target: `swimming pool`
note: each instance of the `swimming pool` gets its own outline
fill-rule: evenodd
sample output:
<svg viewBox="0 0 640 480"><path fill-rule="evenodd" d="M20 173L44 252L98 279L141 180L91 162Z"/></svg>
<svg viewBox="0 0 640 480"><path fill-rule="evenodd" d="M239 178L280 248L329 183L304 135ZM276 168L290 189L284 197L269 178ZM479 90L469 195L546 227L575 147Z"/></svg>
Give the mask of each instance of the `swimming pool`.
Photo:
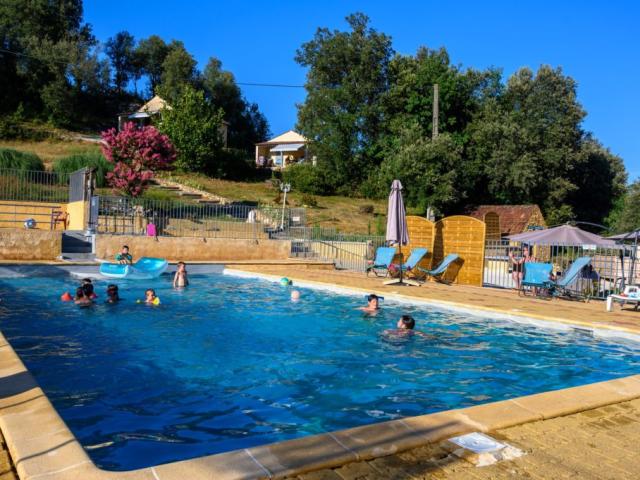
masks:
<svg viewBox="0 0 640 480"><path fill-rule="evenodd" d="M192 276L192 286L184 291L172 291L168 276L149 282L119 281L123 303L82 309L58 301L59 294L78 283L70 277L0 279L1 329L97 465L111 470L126 470L390 419L473 405L629 375L640 371L640 348L634 342L611 342L572 332L555 331L416 305L386 302L380 315L368 318L355 308L365 303L361 295L344 295L303 288L300 302L290 302L290 289L268 281L218 275ZM412 313L419 329L434 335L436 339L387 337L381 333L394 325L401 313ZM164 303L157 308L134 304L148 285L155 288ZM107 282L95 282L102 299Z"/></svg>

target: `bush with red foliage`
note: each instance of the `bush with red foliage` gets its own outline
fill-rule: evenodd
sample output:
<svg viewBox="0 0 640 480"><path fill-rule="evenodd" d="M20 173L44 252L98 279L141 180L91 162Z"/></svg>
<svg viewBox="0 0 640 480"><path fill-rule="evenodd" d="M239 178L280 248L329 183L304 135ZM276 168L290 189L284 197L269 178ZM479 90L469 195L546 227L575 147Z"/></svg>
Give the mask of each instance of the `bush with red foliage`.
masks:
<svg viewBox="0 0 640 480"><path fill-rule="evenodd" d="M114 127L102 133L103 144L102 151L108 161L114 164L114 171L108 173L106 178L109 185L115 190L134 197L140 196L148 186L148 182L153 178L155 170L169 170L176 158L176 151L168 137L152 126L137 127L131 122L127 122L119 133Z"/></svg>

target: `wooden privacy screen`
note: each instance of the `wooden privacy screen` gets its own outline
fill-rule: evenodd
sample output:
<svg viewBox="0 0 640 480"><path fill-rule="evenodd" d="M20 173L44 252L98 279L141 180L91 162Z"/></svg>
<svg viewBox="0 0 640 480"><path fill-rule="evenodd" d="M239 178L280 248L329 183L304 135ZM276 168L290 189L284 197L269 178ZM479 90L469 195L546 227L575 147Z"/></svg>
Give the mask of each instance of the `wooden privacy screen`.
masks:
<svg viewBox="0 0 640 480"><path fill-rule="evenodd" d="M454 253L459 255L460 259L447 270L444 279L455 283L482 286L483 282L484 256L486 229L485 223L480 220L467 216L452 216L441 219L435 223L435 233L433 255L433 266L435 267L447 254Z"/></svg>
<svg viewBox="0 0 640 480"><path fill-rule="evenodd" d="M486 240L501 240L500 220L499 215L495 212L487 212L484 216L484 221L486 225Z"/></svg>
<svg viewBox="0 0 640 480"><path fill-rule="evenodd" d="M403 248L403 254L405 261L413 248L427 248L427 254L418 265L423 268L427 269L431 268L433 255L434 237L434 223L425 218L417 216L406 216L409 238L409 244Z"/></svg>

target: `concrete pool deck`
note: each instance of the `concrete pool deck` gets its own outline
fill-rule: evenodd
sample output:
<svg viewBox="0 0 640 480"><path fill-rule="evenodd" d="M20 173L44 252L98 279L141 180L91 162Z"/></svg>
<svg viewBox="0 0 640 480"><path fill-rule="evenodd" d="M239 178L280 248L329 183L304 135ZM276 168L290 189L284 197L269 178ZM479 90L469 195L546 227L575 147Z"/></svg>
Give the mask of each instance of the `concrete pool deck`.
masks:
<svg viewBox="0 0 640 480"><path fill-rule="evenodd" d="M301 474L304 480L351 478L425 478L409 471L413 462L420 470L428 460L437 456L439 442L455 435L474 431L491 432L532 453L520 460L498 464L508 466L533 461L526 473L535 471L535 448L553 448L554 436L545 436L546 429L535 425L562 425L556 429L569 443L575 442L576 455L592 451L579 446L592 437L581 430L580 423L610 410L636 412L603 419L609 431L626 435L626 427L635 424L630 433L632 439L637 439L637 413L640 409L640 375L466 408L396 420L162 465L128 472L109 472L98 469L64 423L6 340L0 334L0 426L20 479L149 479L153 480L214 478L219 480L294 477ZM368 279L361 274L299 268L292 264L286 266L262 265L241 267L246 271L289 277L295 281L308 281L391 294L397 292L410 298L432 300L476 309L485 313L491 311L636 334L640 334L640 313L630 311L606 313L602 302L587 304L555 300L547 301L519 298L512 292L456 286L447 286L430 283L422 287L383 286L381 279ZM594 443L592 460L601 457L624 460L635 445L623 439L607 443L605 438ZM444 469L434 478L509 478L510 472L498 472L482 477L485 468L465 468L462 476L450 461L451 472ZM590 474L579 478L626 478L624 468L612 466L607 477ZM555 470L563 475L545 476L543 472L536 478L559 478L573 473ZM394 472L383 470L394 463L403 465ZM580 419L572 423L566 419L576 415ZM541 454L542 466L546 457ZM523 475L510 478L527 478Z"/></svg>

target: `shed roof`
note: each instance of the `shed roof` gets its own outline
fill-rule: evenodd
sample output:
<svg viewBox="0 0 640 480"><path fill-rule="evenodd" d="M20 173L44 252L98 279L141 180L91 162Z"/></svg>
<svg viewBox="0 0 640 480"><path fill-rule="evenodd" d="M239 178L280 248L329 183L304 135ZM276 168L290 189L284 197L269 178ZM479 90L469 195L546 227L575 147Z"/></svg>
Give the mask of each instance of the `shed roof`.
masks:
<svg viewBox="0 0 640 480"><path fill-rule="evenodd" d="M508 235L521 233L527 230L527 227L533 223L539 226L546 226L543 215L538 205L531 204L529 205L483 205L479 206L474 210L469 212L469 216L483 220L485 215L490 212L494 212L499 214L501 235ZM532 216L537 218L534 218L532 223Z"/></svg>

